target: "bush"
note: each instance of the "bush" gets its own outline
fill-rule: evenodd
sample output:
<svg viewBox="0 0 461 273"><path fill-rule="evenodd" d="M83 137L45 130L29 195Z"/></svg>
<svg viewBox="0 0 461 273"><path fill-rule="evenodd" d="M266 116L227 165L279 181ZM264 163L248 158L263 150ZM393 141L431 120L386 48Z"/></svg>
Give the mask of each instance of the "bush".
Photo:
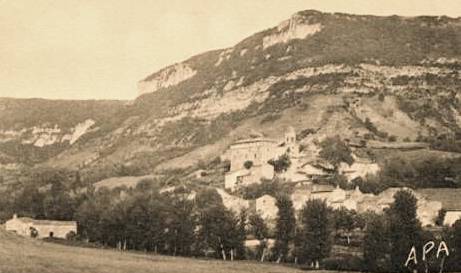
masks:
<svg viewBox="0 0 461 273"><path fill-rule="evenodd" d="M316 130L312 128L308 128L303 130L296 136L297 141L304 139L306 137L311 134L315 134Z"/></svg>
<svg viewBox="0 0 461 273"><path fill-rule="evenodd" d="M285 171L291 166L291 162L287 154L283 154L285 155L281 155L277 160L269 160L268 163L269 164L274 166L274 171L278 173L284 172Z"/></svg>
<svg viewBox="0 0 461 273"><path fill-rule="evenodd" d="M355 161L352 156L352 152L350 148L338 135L334 137L329 137L325 139L320 143L321 149L320 154L319 152L320 157L326 160L330 163L337 169L340 163L344 162L350 165Z"/></svg>
<svg viewBox="0 0 461 273"><path fill-rule="evenodd" d="M270 113L266 115L260 122L262 124L269 122L272 122L281 118L283 116L279 113Z"/></svg>
<svg viewBox="0 0 461 273"><path fill-rule="evenodd" d="M71 231L70 232L66 234L66 237L65 235L66 240L68 240L72 241L77 239L77 235L76 232L72 231Z"/></svg>
<svg viewBox="0 0 461 273"><path fill-rule="evenodd" d="M253 162L249 160L248 160L243 163L245 164L243 164L246 169L251 169L252 165L253 167Z"/></svg>
<svg viewBox="0 0 461 273"><path fill-rule="evenodd" d="M364 124L365 128L379 137L383 138L387 138L388 137L388 133L386 132L379 131L377 127L373 124L369 118L366 118L364 122Z"/></svg>
<svg viewBox="0 0 461 273"><path fill-rule="evenodd" d="M285 194L283 193L289 194L290 190L288 184L282 183L276 179L270 180L262 180L260 184L252 184L245 187L241 187L238 192L241 197L245 199L256 199L262 196L268 194L266 195L276 196L280 194Z"/></svg>
<svg viewBox="0 0 461 273"><path fill-rule="evenodd" d="M222 169L223 167L224 172L226 172L230 171L231 165L231 164L230 160L225 160L221 163L222 165Z"/></svg>

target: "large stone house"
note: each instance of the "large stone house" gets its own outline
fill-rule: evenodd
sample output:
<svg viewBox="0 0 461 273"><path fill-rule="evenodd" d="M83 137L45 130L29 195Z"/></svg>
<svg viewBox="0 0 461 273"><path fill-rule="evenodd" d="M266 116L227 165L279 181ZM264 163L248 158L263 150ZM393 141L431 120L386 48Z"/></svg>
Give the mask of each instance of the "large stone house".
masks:
<svg viewBox="0 0 461 273"><path fill-rule="evenodd" d="M72 233L77 234L77 223L74 221L61 221L41 220L37 220L27 217L19 217L15 214L12 219L6 221L5 225L5 229L8 231L14 232L22 236L41 238L59 238L66 239L68 235Z"/></svg>
<svg viewBox="0 0 461 273"><path fill-rule="evenodd" d="M283 140L279 141L273 139L261 137L245 139L237 141L231 145L221 159L230 161L230 171L225 176L225 189L234 190L242 186L246 186L255 183L260 183L261 179L272 179L274 176L274 167L267 162L272 159L276 159L283 154L287 154L294 162L298 154L299 147L296 143L296 134L293 128L289 127L285 134Z"/></svg>
<svg viewBox="0 0 461 273"><path fill-rule="evenodd" d="M425 196L428 200L441 203L441 207L445 212L444 221L443 219L443 224L447 226L452 226L456 221L461 219L461 203L460 199L461 193L461 189L457 188L431 188L429 189L421 189L417 191L420 195Z"/></svg>

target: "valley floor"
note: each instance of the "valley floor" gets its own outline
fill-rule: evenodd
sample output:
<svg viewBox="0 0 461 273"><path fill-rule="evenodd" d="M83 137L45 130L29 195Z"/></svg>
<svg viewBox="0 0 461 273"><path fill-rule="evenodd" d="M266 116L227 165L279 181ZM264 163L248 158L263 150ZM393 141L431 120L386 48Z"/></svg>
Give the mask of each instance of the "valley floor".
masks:
<svg viewBox="0 0 461 273"><path fill-rule="evenodd" d="M143 254L126 252L120 253L116 251L65 246L22 237L6 232L0 226L0 273L120 273L137 272L176 273L191 272L204 273L211 272L215 273L252 272L259 272L286 273L303 271L292 268L269 264L260 264L256 262L226 262L215 260L204 260Z"/></svg>

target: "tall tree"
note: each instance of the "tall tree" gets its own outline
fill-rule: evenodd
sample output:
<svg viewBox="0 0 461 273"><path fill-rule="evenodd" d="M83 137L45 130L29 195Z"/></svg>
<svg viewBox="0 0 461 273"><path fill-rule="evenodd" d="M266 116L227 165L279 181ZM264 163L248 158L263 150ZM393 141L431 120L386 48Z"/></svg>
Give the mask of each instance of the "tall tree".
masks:
<svg viewBox="0 0 461 273"><path fill-rule="evenodd" d="M343 233L346 237L347 239L347 243L350 244L350 235L353 229L357 226L356 221L357 215L355 211L349 210L343 207L340 208L334 211L334 224L335 230L337 233L339 232Z"/></svg>
<svg viewBox="0 0 461 273"><path fill-rule="evenodd" d="M169 253L175 256L177 255L186 256L191 254L193 244L195 239L196 217L194 213L194 208L193 203L190 199L190 190L182 187L176 189L171 193L167 194L168 209L167 216L165 220L167 230L166 239Z"/></svg>
<svg viewBox="0 0 461 273"><path fill-rule="evenodd" d="M385 217L376 215L373 215L370 219L366 226L365 235L363 241L363 246L364 264L368 272L377 272L385 260L386 254L389 250Z"/></svg>
<svg viewBox="0 0 461 273"><path fill-rule="evenodd" d="M323 140L320 144L321 149L319 155L323 158L329 162L334 166L336 171L342 161L350 165L355 161L352 156L352 152L348 145L341 140L339 136L329 137Z"/></svg>
<svg viewBox="0 0 461 273"><path fill-rule="evenodd" d="M235 241L236 241L235 246L236 255L237 259L244 259L246 256L246 249L245 245L246 237L246 229L248 217L248 214L246 209L242 209L240 212L238 219L238 223L236 236Z"/></svg>
<svg viewBox="0 0 461 273"><path fill-rule="evenodd" d="M58 181L54 181L51 185L51 189L45 193L45 196L43 202L45 217L49 219L60 220L69 220L73 219L73 215L75 210L73 200L62 183Z"/></svg>
<svg viewBox="0 0 461 273"><path fill-rule="evenodd" d="M45 214L44 207L43 208L44 195L39 191L38 186L33 183L29 182L29 183L24 184L23 188L19 191L18 195L12 195L14 196L12 204L11 213L16 213L22 216L29 216L35 218L44 218Z"/></svg>
<svg viewBox="0 0 461 273"><path fill-rule="evenodd" d="M269 235L269 231L267 226L266 224L260 215L256 214L251 214L249 217L248 221L249 229L249 233L254 236L258 241L259 239L259 245L257 249L257 256L261 256L261 261L264 261L266 255L267 249L267 239Z"/></svg>
<svg viewBox="0 0 461 273"><path fill-rule="evenodd" d="M394 194L394 201L387 212L387 215L389 219L389 230L390 250L391 266L393 271L400 272L405 271L405 264L411 249L414 245L417 250L421 243L421 225L417 217L417 199L409 190L401 190Z"/></svg>
<svg viewBox="0 0 461 273"><path fill-rule="evenodd" d="M452 227L448 228L445 233L446 233L445 240L451 248L451 253L447 260L446 270L449 272L461 272L461 219L455 222ZM440 266L443 266L442 262Z"/></svg>
<svg viewBox="0 0 461 273"><path fill-rule="evenodd" d="M274 251L277 258L277 262L283 261L287 259L289 251L289 247L294 238L296 225L296 221L294 209L292 200L286 195L279 195L276 200L276 204L278 208L275 231L275 240Z"/></svg>
<svg viewBox="0 0 461 273"><path fill-rule="evenodd" d="M214 190L207 190L198 194L196 201L199 213L197 243L198 250L206 255L206 254L210 248L214 252L216 257L220 257L225 260L229 257L230 259L234 259L237 248L242 248L244 238L239 233L239 220L234 214L234 213L224 207L220 195Z"/></svg>
<svg viewBox="0 0 461 273"><path fill-rule="evenodd" d="M300 250L298 251L300 262L307 262L318 268L320 261L328 256L331 250L332 243L330 218L328 216L330 210L325 201L317 199L313 199L306 202L306 203L301 213L301 219Z"/></svg>

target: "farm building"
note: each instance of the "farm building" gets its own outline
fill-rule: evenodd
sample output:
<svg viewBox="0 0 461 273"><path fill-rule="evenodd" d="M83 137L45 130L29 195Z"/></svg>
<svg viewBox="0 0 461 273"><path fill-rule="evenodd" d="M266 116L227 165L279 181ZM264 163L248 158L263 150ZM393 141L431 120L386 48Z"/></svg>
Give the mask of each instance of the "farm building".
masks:
<svg viewBox="0 0 461 273"><path fill-rule="evenodd" d="M76 234L77 232L77 223L74 221L61 221L41 220L37 220L27 217L19 217L15 214L12 219L6 221L5 225L5 229L8 231L14 232L22 236L26 236L38 238L60 238L65 239L68 235L73 233Z"/></svg>

